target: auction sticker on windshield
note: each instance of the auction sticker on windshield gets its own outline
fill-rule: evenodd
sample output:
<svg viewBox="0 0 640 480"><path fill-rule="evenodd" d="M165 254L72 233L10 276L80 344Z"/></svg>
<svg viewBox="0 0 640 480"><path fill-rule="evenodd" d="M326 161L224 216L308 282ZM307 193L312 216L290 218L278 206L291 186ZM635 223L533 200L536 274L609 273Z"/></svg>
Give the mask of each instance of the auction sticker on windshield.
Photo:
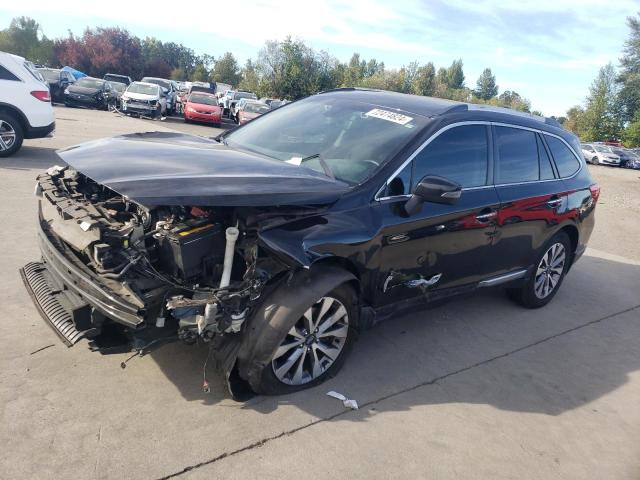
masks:
<svg viewBox="0 0 640 480"><path fill-rule="evenodd" d="M382 119L385 120L402 125L409 123L414 118L401 114L381 109L375 108L365 113L365 116Z"/></svg>

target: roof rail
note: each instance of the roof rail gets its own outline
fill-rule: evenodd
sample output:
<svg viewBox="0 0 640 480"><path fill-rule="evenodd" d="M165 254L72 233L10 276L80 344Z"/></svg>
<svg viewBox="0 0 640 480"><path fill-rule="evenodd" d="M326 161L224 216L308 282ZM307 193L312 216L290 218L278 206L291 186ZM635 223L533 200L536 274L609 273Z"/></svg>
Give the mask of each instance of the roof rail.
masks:
<svg viewBox="0 0 640 480"><path fill-rule="evenodd" d="M547 117L536 115L526 112L511 109L503 107L499 107L491 105L481 104L468 104L468 110L472 111L475 110L479 110L520 116L526 118L553 126L560 127L560 124L554 119Z"/></svg>

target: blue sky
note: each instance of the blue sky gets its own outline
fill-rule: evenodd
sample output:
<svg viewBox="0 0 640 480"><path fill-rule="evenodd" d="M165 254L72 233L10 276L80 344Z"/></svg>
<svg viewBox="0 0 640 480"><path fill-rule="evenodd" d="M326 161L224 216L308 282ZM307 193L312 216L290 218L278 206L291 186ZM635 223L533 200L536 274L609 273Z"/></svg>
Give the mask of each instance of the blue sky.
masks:
<svg viewBox="0 0 640 480"><path fill-rule="evenodd" d="M0 5L0 28L5 28L14 16L25 15L35 18L49 37L64 36L68 30L80 35L86 26L121 26L140 36L153 35L164 41L182 42L199 53L209 53L216 56L231 50L241 62L255 56L265 40L281 39L288 35L305 40L312 47L324 50L346 62L355 50L367 59L374 57L393 68L416 60L423 64L430 60L437 66L447 66L456 58L463 58L467 86L473 87L478 76L485 67L492 67L501 91L511 89L530 99L534 107L549 115L561 115L571 106L582 102L599 68L610 61L617 65L623 44L628 34L625 19L640 12L640 0L538 0L459 0L451 3L443 0L352 1L318 0L311 2L288 0L235 0L231 2L192 0L184 3L152 2L138 0L97 2L78 0L59 2L28 0Z"/></svg>

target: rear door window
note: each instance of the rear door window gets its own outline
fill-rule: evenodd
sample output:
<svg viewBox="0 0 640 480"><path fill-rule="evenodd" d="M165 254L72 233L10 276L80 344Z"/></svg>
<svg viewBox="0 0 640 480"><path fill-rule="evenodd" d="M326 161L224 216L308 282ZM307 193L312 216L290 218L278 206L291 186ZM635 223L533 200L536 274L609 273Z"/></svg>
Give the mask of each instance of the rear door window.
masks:
<svg viewBox="0 0 640 480"><path fill-rule="evenodd" d="M452 180L467 188L486 185L488 169L488 133L486 125L463 125L446 130L425 147L413 160L412 189L425 175L436 175Z"/></svg>
<svg viewBox="0 0 640 480"><path fill-rule="evenodd" d="M545 134L546 140L561 178L565 178L570 176L577 172L580 167L579 161L569 148L564 142L557 138Z"/></svg>
<svg viewBox="0 0 640 480"><path fill-rule="evenodd" d="M505 184L532 181L540 180L540 170L538 158L538 150L536 133L532 131L516 128L495 126L497 154L496 175L496 184Z"/></svg>

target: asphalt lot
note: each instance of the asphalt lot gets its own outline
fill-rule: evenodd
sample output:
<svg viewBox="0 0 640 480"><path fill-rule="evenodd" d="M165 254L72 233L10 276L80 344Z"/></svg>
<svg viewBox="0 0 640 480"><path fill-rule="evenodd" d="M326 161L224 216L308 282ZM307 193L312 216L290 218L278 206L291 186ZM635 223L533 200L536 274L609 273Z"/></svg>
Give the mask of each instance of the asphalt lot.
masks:
<svg viewBox="0 0 640 480"><path fill-rule="evenodd" d="M490 291L385 322L362 334L342 372L328 383L298 394L280 397L257 397L243 404L229 400L215 372L209 372L210 394L200 390L206 349L173 344L130 362L124 371L119 365L128 355L102 355L90 352L83 343L68 350L40 318L20 280L17 268L39 257L35 234L36 201L32 191L37 173L58 162L54 150L91 139L129 132L172 129L214 136L220 131L208 126L185 125L178 119L151 121L123 117L110 113L56 107L57 131L53 139L28 140L17 156L0 160L0 303L3 307L0 339L0 478L81 478L134 479L187 478L263 479L312 478L453 478L530 479L640 478L640 201L640 171L589 166L602 188L595 231L586 254L572 270L554 301L544 309L529 312L514 305L499 291ZM359 401L360 411L345 410L340 402L325 395L333 389Z"/></svg>

